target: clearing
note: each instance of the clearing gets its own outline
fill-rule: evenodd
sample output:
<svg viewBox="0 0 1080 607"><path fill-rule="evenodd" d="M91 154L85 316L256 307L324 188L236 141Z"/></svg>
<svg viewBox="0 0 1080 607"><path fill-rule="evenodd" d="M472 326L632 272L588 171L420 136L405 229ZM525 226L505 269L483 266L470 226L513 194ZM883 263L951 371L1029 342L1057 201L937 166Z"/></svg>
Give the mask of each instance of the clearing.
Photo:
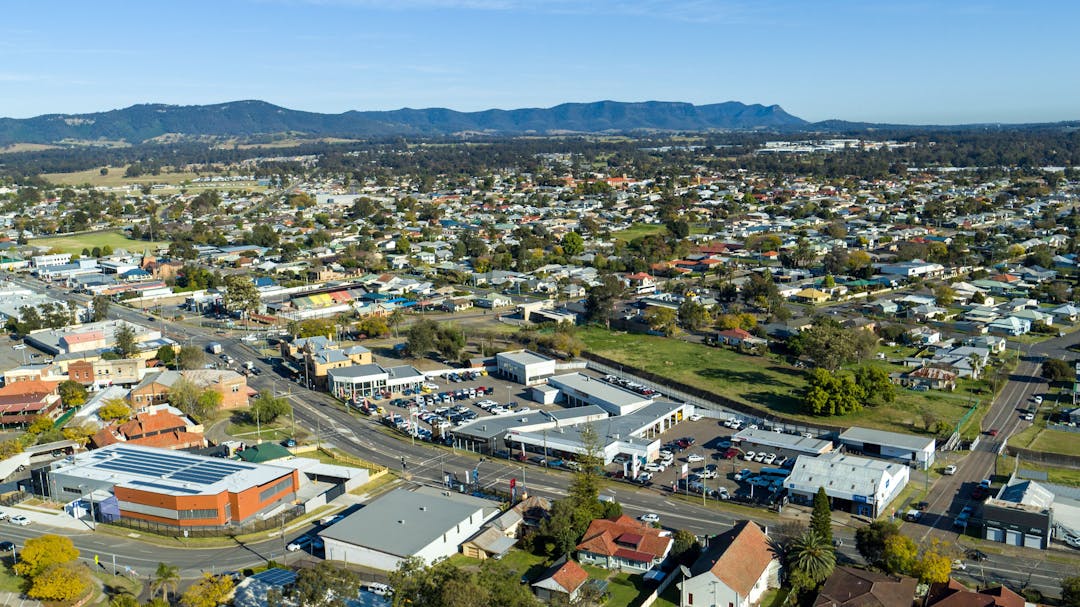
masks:
<svg viewBox="0 0 1080 607"><path fill-rule="evenodd" d="M77 234L63 236L31 239L28 243L35 246L43 246L61 250L66 253L79 254L85 249L91 250L95 247L103 247L107 245L115 250L121 248L133 253L169 245L168 241L153 241L135 240L128 238L120 229L107 231Z"/></svg>
<svg viewBox="0 0 1080 607"><path fill-rule="evenodd" d="M590 352L753 406L765 413L776 413L807 422L846 426L859 426L912 433L924 433L927 420L954 423L972 406L971 383L965 383L955 392L917 392L897 388L895 402L843 416L825 417L808 416L799 412L799 393L806 386L807 376L805 370L793 367L775 356L748 356L723 348L717 348L665 337L615 332L596 327L581 329L578 334ZM981 407L966 427L965 435L977 433L979 420L986 407ZM904 370L899 366L880 361L872 361L890 371ZM989 394L980 397L985 402Z"/></svg>

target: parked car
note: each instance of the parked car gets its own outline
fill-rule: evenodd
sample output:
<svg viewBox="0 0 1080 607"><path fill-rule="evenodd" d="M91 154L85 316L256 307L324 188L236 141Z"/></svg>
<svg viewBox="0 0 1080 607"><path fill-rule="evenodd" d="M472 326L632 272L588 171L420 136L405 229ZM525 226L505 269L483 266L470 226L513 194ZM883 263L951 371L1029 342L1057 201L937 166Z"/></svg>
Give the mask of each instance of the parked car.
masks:
<svg viewBox="0 0 1080 607"><path fill-rule="evenodd" d="M743 460L750 461L754 460L757 454L753 451L746 451L743 456Z"/></svg>
<svg viewBox="0 0 1080 607"><path fill-rule="evenodd" d="M639 520L646 523L658 523L660 519L658 514L652 513L647 513L640 516Z"/></svg>
<svg viewBox="0 0 1080 607"><path fill-rule="evenodd" d="M738 481L742 481L748 479L752 474L752 470L745 468L740 471L734 475L734 480Z"/></svg>
<svg viewBox="0 0 1080 607"><path fill-rule="evenodd" d="M954 475L957 471L957 465L948 465L944 468L943 473L945 475Z"/></svg>
<svg viewBox="0 0 1080 607"><path fill-rule="evenodd" d="M687 417L688 421L692 422L696 422L702 420L702 416L699 414L693 414Z"/></svg>
<svg viewBox="0 0 1080 607"><path fill-rule="evenodd" d="M16 547L14 543L10 541L4 541L0 543L0 552L10 552L14 551Z"/></svg>
<svg viewBox="0 0 1080 607"><path fill-rule="evenodd" d="M772 453L769 453L764 459L763 463L767 464L771 464L770 465L774 463L776 458L776 454Z"/></svg>
<svg viewBox="0 0 1080 607"><path fill-rule="evenodd" d="M692 463L704 462L705 458L699 454L691 454L686 457L687 462Z"/></svg>

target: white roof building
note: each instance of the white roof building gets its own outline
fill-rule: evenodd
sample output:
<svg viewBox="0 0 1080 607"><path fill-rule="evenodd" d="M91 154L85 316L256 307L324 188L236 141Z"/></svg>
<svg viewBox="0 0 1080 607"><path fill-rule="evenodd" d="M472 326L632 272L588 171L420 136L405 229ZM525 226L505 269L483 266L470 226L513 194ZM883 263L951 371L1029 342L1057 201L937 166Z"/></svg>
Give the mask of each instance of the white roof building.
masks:
<svg viewBox="0 0 1080 607"><path fill-rule="evenodd" d="M870 459L833 452L817 457L799 456L790 474L784 482L793 501L809 502L822 486L833 502L834 509L840 509L864 516L878 517L909 481L909 467L905 464Z"/></svg>

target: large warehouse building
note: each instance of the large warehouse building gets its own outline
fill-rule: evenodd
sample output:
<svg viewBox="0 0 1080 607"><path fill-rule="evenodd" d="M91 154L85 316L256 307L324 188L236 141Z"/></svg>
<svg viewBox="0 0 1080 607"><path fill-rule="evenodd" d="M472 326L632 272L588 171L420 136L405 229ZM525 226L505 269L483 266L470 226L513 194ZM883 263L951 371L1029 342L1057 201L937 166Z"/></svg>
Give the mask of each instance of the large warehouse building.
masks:
<svg viewBox="0 0 1080 607"><path fill-rule="evenodd" d="M850 452L870 457L904 462L910 465L924 470L929 468L935 460L936 440L932 437L924 437L908 434L856 427L852 427L840 434L839 442Z"/></svg>
<svg viewBox="0 0 1080 607"><path fill-rule="evenodd" d="M284 467L238 462L162 449L123 444L117 444L75 455L55 463L48 473L48 491L54 499L65 502L76 500L93 493L95 502L102 493L112 493L116 501L104 500L100 507L121 517L184 527L222 527L242 523L294 500L299 486L299 470Z"/></svg>

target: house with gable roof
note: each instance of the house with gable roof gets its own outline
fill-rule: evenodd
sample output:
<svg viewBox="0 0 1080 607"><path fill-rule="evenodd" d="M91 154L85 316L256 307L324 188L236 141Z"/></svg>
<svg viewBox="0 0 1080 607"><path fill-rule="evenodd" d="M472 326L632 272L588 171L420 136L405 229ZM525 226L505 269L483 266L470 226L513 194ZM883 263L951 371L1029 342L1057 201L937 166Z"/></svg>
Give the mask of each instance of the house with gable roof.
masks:
<svg viewBox="0 0 1080 607"><path fill-rule="evenodd" d="M765 532L753 521L741 521L730 530L711 539L708 546L690 567L682 567L683 580L680 584L680 605L684 607L711 604L744 607L757 604L767 589L779 587L780 562Z"/></svg>

